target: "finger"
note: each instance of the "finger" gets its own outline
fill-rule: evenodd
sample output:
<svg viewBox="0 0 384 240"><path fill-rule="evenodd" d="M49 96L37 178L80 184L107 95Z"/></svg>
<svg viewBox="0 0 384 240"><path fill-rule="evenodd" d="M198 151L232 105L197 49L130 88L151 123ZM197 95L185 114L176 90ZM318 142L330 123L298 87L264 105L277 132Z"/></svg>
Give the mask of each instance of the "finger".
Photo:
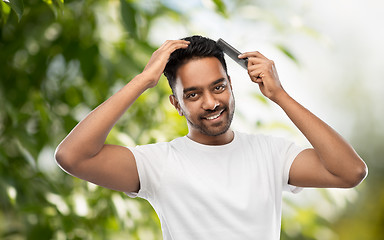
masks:
<svg viewBox="0 0 384 240"><path fill-rule="evenodd" d="M251 75L258 75L263 72L263 73L267 73L268 71L268 70L263 63L256 64L252 63L249 64L252 64L248 66L248 73Z"/></svg>
<svg viewBox="0 0 384 240"><path fill-rule="evenodd" d="M263 78L265 77L265 73L261 71L257 70L255 71L253 71L250 73L251 77L259 78Z"/></svg>
<svg viewBox="0 0 384 240"><path fill-rule="evenodd" d="M258 80L263 81L261 80L265 77L265 73L259 70L256 70L249 73L249 74L253 81L254 80Z"/></svg>
<svg viewBox="0 0 384 240"><path fill-rule="evenodd" d="M189 46L189 42L185 41L181 42L176 42L171 46L170 47L171 52L172 52L178 49L182 48L184 49L188 47Z"/></svg>
<svg viewBox="0 0 384 240"><path fill-rule="evenodd" d="M267 64L269 60L263 58L253 57L248 57L249 66L250 64L251 66L254 65L258 66L259 65L263 65Z"/></svg>
<svg viewBox="0 0 384 240"><path fill-rule="evenodd" d="M240 58L250 58L252 57L265 59L269 60L269 59L265 57L265 56L258 51L253 51L255 52L247 52L243 53L238 56Z"/></svg>
<svg viewBox="0 0 384 240"><path fill-rule="evenodd" d="M183 46L187 45L187 47L190 43L189 41L181 40L175 40L170 43L172 47L173 46Z"/></svg>
<svg viewBox="0 0 384 240"><path fill-rule="evenodd" d="M181 40L166 40L159 49L168 50L174 51L175 50L179 48L186 48L189 44L190 43L189 41Z"/></svg>
<svg viewBox="0 0 384 240"><path fill-rule="evenodd" d="M264 82L262 78L255 77L251 77L251 81L255 83L262 84L264 84Z"/></svg>
<svg viewBox="0 0 384 240"><path fill-rule="evenodd" d="M246 52L239 55L239 57L243 58L248 57L256 57L268 59L265 56L258 51L254 51L252 52Z"/></svg>
<svg viewBox="0 0 384 240"><path fill-rule="evenodd" d="M182 43L187 44L191 43L190 42L185 40L166 40L162 45L164 46L169 45Z"/></svg>
<svg viewBox="0 0 384 240"><path fill-rule="evenodd" d="M183 45L189 45L190 43L189 41L181 40L174 40L169 43L172 47L172 45L178 45L176 46Z"/></svg>

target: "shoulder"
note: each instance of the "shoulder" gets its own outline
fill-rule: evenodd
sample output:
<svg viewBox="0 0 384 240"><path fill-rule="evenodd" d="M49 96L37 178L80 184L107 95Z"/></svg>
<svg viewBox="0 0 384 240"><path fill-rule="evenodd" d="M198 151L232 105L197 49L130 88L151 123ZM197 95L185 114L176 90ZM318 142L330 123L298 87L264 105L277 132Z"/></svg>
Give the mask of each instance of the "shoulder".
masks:
<svg viewBox="0 0 384 240"><path fill-rule="evenodd" d="M252 134L248 133L236 132L238 140L238 142L242 145L240 146L245 146L249 145L253 148L257 148L261 150L261 151L265 151L280 152L285 150L283 149L291 148L291 147L295 148L297 147L295 143L289 139L277 136L268 135L262 134Z"/></svg>
<svg viewBox="0 0 384 240"><path fill-rule="evenodd" d="M169 152L172 148L176 148L183 144L183 137L179 137L169 142L162 142L147 144L142 145L138 145L134 147L128 147L134 154L137 153L143 153L162 154Z"/></svg>

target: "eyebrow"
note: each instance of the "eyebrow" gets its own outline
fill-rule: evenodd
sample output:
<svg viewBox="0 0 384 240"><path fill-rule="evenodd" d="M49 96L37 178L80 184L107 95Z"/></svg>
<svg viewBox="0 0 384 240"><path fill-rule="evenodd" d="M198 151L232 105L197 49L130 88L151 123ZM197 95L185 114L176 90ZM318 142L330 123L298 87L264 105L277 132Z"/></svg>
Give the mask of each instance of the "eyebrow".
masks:
<svg viewBox="0 0 384 240"><path fill-rule="evenodd" d="M191 87L183 89L183 92L184 94L191 91L195 91L201 89L198 87ZM212 86L213 86L226 80L224 79L226 78L221 78L217 80L216 80L209 85Z"/></svg>

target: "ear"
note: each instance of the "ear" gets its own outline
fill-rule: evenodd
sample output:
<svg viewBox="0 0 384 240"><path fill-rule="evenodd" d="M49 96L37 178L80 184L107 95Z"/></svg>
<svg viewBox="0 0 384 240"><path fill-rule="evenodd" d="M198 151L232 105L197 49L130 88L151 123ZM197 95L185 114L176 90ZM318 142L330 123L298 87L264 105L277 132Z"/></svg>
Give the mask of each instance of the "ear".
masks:
<svg viewBox="0 0 384 240"><path fill-rule="evenodd" d="M178 112L180 116L183 116L183 113L180 107L180 105L175 95L173 94L169 96L169 99L171 103L175 108Z"/></svg>

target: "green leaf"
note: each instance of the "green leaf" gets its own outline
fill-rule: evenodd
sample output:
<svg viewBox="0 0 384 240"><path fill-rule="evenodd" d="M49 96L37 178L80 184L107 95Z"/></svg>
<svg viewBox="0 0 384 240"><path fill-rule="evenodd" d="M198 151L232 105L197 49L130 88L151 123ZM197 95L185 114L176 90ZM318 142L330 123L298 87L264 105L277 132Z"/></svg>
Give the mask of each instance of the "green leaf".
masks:
<svg viewBox="0 0 384 240"><path fill-rule="evenodd" d="M124 25L126 29L130 34L133 38L137 39L138 37L137 31L137 27L135 15L136 15L136 10L131 3L126 0L120 0L121 8L121 14Z"/></svg>
<svg viewBox="0 0 384 240"><path fill-rule="evenodd" d="M43 0L51 9L55 15L56 18L62 15L64 11L64 0Z"/></svg>
<svg viewBox="0 0 384 240"><path fill-rule="evenodd" d="M226 6L222 0L212 0L216 7L216 11L220 14L224 16L224 17L228 17L228 15L227 11Z"/></svg>
<svg viewBox="0 0 384 240"><path fill-rule="evenodd" d="M262 94L258 93L254 93L253 95L252 93L252 97L258 100L259 102L265 104L263 105L268 105L269 103L269 102L266 97L265 98Z"/></svg>
<svg viewBox="0 0 384 240"><path fill-rule="evenodd" d="M22 17L24 11L24 7L23 0L3 0L3 2L7 3L11 8L17 15L18 16L18 20L20 21Z"/></svg>
<svg viewBox="0 0 384 240"><path fill-rule="evenodd" d="M64 8L64 0L53 0L53 4L55 7L57 12L61 14L63 14Z"/></svg>
<svg viewBox="0 0 384 240"><path fill-rule="evenodd" d="M276 47L281 51L289 58L295 62L297 64L299 64L299 62L292 52L285 46L281 44L277 44Z"/></svg>
<svg viewBox="0 0 384 240"><path fill-rule="evenodd" d="M10 6L7 5L4 1L0 1L0 22L1 24L5 24L8 18L8 16L11 10Z"/></svg>

